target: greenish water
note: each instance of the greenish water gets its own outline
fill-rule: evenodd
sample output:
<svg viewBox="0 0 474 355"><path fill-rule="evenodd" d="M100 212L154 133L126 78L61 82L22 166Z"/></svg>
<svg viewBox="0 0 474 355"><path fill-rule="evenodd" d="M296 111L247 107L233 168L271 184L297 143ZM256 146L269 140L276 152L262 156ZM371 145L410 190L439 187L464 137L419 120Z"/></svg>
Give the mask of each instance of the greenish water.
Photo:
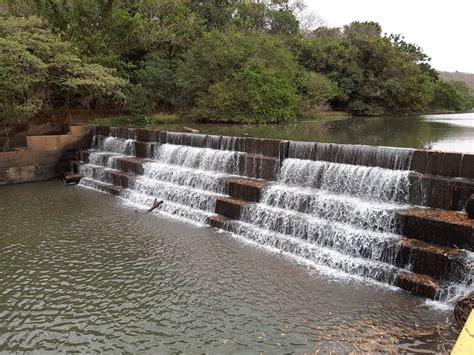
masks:
<svg viewBox="0 0 474 355"><path fill-rule="evenodd" d="M242 242L231 235L208 227L197 227L157 215L137 212L118 198L79 186L66 187L59 181L0 187L0 352L203 353L294 353L368 351L446 352L452 348L457 335L451 310L441 310L423 299L398 290L353 280L349 278L342 279L291 261L284 257Z"/></svg>
<svg viewBox="0 0 474 355"><path fill-rule="evenodd" d="M346 120L327 122L300 122L284 125L246 125L212 124L168 124L146 125L140 122L132 122L127 120L113 119L103 120L106 125L154 128L166 131L182 131L183 125L198 129L201 133L223 135L245 136L267 138L352 144L360 144L377 145L466 152L474 153L474 112L465 114L452 114L430 115L411 117L355 118Z"/></svg>

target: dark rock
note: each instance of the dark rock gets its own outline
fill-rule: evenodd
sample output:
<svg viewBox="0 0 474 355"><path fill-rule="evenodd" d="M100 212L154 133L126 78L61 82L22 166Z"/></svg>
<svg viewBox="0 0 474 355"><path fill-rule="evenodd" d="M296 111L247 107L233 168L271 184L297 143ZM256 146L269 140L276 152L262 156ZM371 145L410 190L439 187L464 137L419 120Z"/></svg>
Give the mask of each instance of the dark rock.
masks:
<svg viewBox="0 0 474 355"><path fill-rule="evenodd" d="M466 211L469 219L474 219L474 194L471 194L471 195L466 204Z"/></svg>
<svg viewBox="0 0 474 355"><path fill-rule="evenodd" d="M454 309L454 316L457 322L460 327L463 327L469 316L474 307L474 294L471 294L471 295L457 302Z"/></svg>

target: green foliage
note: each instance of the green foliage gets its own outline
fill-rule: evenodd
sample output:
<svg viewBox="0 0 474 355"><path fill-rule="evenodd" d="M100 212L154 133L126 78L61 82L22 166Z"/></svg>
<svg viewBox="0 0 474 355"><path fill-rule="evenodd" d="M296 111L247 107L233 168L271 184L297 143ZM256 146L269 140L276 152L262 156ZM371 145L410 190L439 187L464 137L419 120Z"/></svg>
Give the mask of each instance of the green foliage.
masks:
<svg viewBox="0 0 474 355"><path fill-rule="evenodd" d="M213 121L236 122L279 122L294 119L297 99L295 78L297 66L292 54L274 37L262 33L258 34L250 34L238 32L225 33L214 31L205 35L190 49L178 69L179 83L182 90L182 103L188 107L198 106L192 111L193 117L206 118Z"/></svg>
<svg viewBox="0 0 474 355"><path fill-rule="evenodd" d="M3 98L0 115L4 117L11 115L21 118L30 116L46 106L59 103L80 105L84 107L101 106L108 104L116 105L124 101L125 97L122 89L125 84L125 80L115 76L115 70L92 63L88 63L80 57L74 47L46 28L38 18L33 17L27 20L0 19L0 76L1 80L0 89Z"/></svg>
<svg viewBox="0 0 474 355"><path fill-rule="evenodd" d="M13 116L19 116L26 117L31 115L38 111L41 107L44 99L44 86L47 76L47 67L39 58L28 52L26 48L12 39L0 37L0 97L2 98L0 102L0 118L4 120Z"/></svg>
<svg viewBox="0 0 474 355"><path fill-rule="evenodd" d="M382 36L380 24L370 22L360 23L356 22L346 26L342 29L333 29L321 28L314 32L312 37L303 39L297 49L299 61L305 69L322 73L338 85L339 93L331 102L335 108L348 110L357 115L376 115L418 112L425 110L431 98L432 85L437 79L427 63L429 59L418 47L405 43L400 36Z"/></svg>
<svg viewBox="0 0 474 355"><path fill-rule="evenodd" d="M466 111L474 108L474 96L470 93L470 89L463 81L439 80L434 86L434 94L430 106L434 109L443 109L455 111Z"/></svg>
<svg viewBox="0 0 474 355"><path fill-rule="evenodd" d="M419 46L406 42L402 35L385 35L377 22L355 22L340 28L320 27L309 33L300 14L304 6L300 0L241 1L237 0L1 0L2 13L0 17L0 72L1 116L28 117L44 107L107 107L126 110L132 114L149 115L157 110L180 113L202 120L229 122L281 122L294 119L297 113L313 115L316 111L329 107L359 115L381 115L420 112L429 109L469 110L472 106L472 93L460 83L440 81L438 74L429 64L430 59Z"/></svg>
<svg viewBox="0 0 474 355"><path fill-rule="evenodd" d="M300 81L301 107L302 111L316 111L325 106L327 102L333 99L339 95L339 89L336 83L329 79L324 75L319 73L306 71L302 73Z"/></svg>

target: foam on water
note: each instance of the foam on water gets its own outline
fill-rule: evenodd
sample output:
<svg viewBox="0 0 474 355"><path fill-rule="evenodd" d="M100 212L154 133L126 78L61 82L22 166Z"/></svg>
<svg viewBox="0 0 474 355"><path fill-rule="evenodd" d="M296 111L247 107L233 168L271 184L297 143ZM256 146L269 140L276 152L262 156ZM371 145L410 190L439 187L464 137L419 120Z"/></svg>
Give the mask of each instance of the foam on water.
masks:
<svg viewBox="0 0 474 355"><path fill-rule="evenodd" d="M224 196L226 188L225 178L238 170L238 153L195 147L170 144L154 145L152 150L147 146L148 154L154 158L143 162L143 174L128 177L128 187L121 190L120 197L132 204L146 208L152 206L155 200L164 200L159 213L166 216L193 221L195 223L204 224L210 216L214 215L217 198ZM81 171L85 177L82 185L94 186L94 182L107 183L112 183L111 173L118 172L117 159L134 154L134 144L132 140L114 137L104 137L96 136L94 140L94 150L89 153L89 163L82 166ZM174 142L188 139L186 135L172 134L166 138Z"/></svg>
<svg viewBox="0 0 474 355"><path fill-rule="evenodd" d="M412 151L404 149L375 148L371 150L363 146L344 146L293 142L289 145L291 158L284 159L277 182L265 187L259 203L244 204L239 220L228 224L227 229L241 240L279 253L322 270L330 270L333 274L392 286L401 268L396 266L402 238L399 230L398 211L408 207L409 173ZM239 172L239 152L235 151L240 138L167 133L160 138L165 144L147 145L147 156L153 158L143 161L143 174L128 177L128 187L121 190L120 197L129 203L147 209L157 200L164 200L159 213L169 217L186 220L202 226L214 213L217 199L226 195L226 178ZM135 143L129 139L96 136L89 157L89 164L82 165L81 170L85 177L81 183L92 188L96 182L108 184L113 182L112 175L117 172L117 161L122 157L135 154ZM448 283L436 298L444 302L451 302L472 289L472 275L456 276L456 282ZM403 272L409 272L411 265L404 265Z"/></svg>

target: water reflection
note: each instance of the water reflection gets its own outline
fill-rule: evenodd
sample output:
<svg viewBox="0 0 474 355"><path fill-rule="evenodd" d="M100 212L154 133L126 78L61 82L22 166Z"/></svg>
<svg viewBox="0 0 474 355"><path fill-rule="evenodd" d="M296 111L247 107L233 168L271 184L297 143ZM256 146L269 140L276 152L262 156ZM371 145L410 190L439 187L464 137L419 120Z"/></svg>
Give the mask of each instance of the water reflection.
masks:
<svg viewBox="0 0 474 355"><path fill-rule="evenodd" d="M284 125L257 125L207 124L192 124L193 128L199 129L201 133L210 134L244 136L280 139L327 142L353 144L362 144L417 148L422 149L434 149L474 153L474 112L464 114L449 114L408 117L358 118L342 121L336 121L327 123L315 122L301 122ZM159 124L145 127L173 131L182 131L182 124ZM108 120L108 124L127 126L138 126L126 121Z"/></svg>

